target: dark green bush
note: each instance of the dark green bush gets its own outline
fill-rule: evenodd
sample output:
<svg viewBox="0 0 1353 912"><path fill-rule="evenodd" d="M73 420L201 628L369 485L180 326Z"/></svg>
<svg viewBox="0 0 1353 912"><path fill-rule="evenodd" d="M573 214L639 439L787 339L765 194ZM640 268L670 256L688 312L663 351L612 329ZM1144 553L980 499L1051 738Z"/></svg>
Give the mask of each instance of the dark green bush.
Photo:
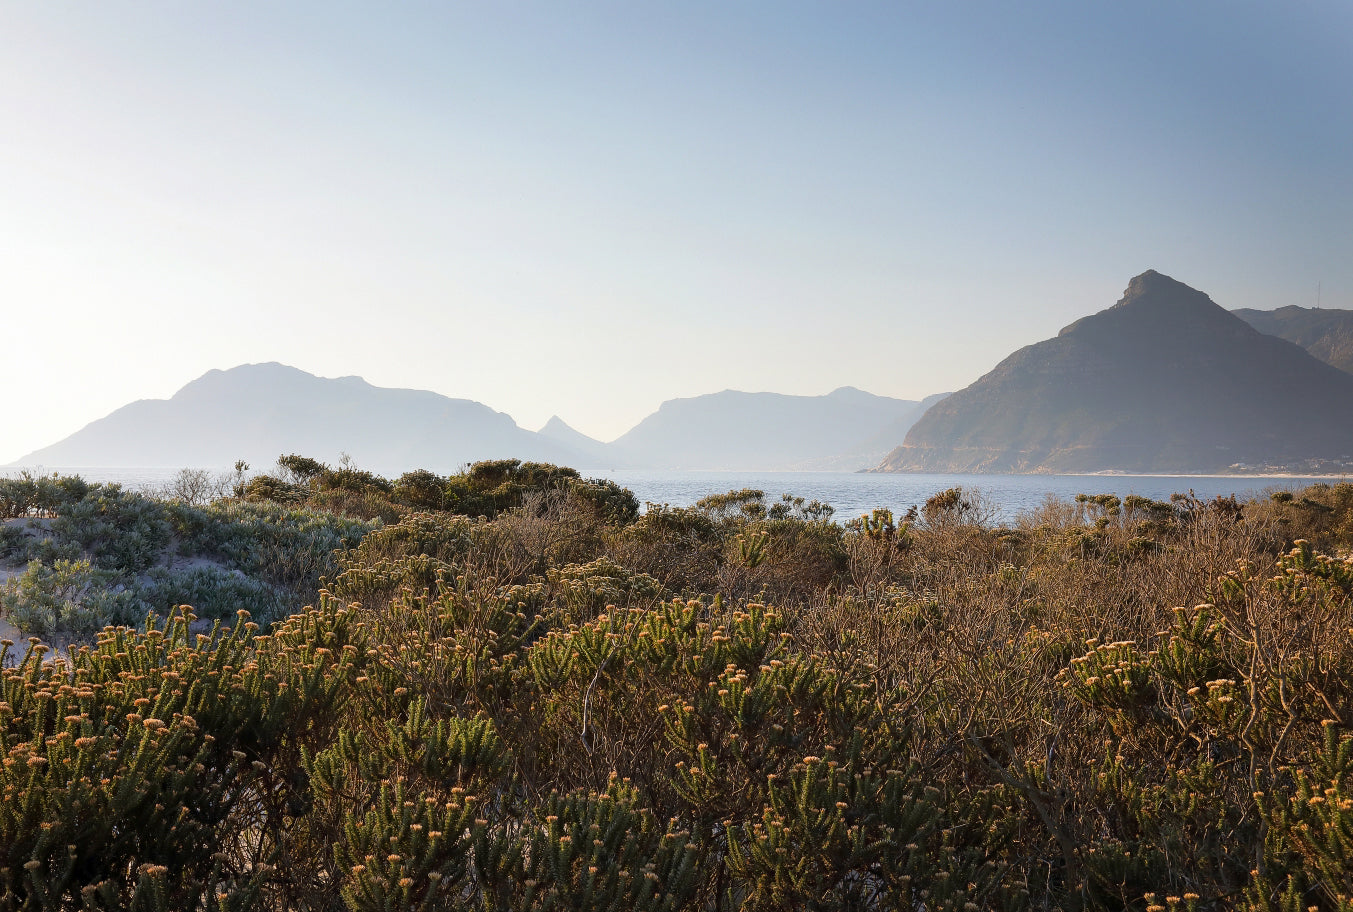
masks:
<svg viewBox="0 0 1353 912"><path fill-rule="evenodd" d="M416 470L402 475L394 482L391 493L393 500L417 510L441 510L448 479L427 470Z"/></svg>
<svg viewBox="0 0 1353 912"><path fill-rule="evenodd" d="M23 528L17 525L5 524L0 524L0 561L26 562L28 558L28 537Z"/></svg>

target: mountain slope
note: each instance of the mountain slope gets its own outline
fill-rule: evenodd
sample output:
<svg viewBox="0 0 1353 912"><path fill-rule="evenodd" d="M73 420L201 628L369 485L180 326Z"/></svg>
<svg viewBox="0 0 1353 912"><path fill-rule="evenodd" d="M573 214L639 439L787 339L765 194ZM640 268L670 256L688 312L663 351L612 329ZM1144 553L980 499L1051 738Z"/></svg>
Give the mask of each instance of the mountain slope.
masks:
<svg viewBox="0 0 1353 912"><path fill-rule="evenodd" d="M559 444L578 454L584 462L574 467L583 467L596 468L617 466L612 448L607 444L578 432L555 414L537 433L541 436Z"/></svg>
<svg viewBox="0 0 1353 912"><path fill-rule="evenodd" d="M896 446L899 440L903 440L910 429L932 406L951 395L946 392L929 396L876 432L850 449L851 453L886 453Z"/></svg>
<svg viewBox="0 0 1353 912"><path fill-rule="evenodd" d="M983 472L1070 472L1107 471L1203 473L1224 470L1235 465L1293 465L1313 459L1353 460L1353 377L1323 363L1292 342L1265 335L1211 301L1205 294L1150 270L1133 279L1117 305L1069 325L1055 337L1016 351L975 383L931 407L878 469L884 471Z"/></svg>
<svg viewBox="0 0 1353 912"><path fill-rule="evenodd" d="M623 463L669 469L771 470L805 468L858 469L875 463L884 446L871 454L852 454L850 450L878 434L882 429L915 419L917 402L873 395L848 386L824 396L793 396L767 392L753 393L729 390L692 398L670 400L612 444Z"/></svg>
<svg viewBox="0 0 1353 912"><path fill-rule="evenodd" d="M1282 338L1299 345L1315 357L1353 375L1353 311L1347 310L1287 306L1270 311L1239 309L1230 311L1261 332Z"/></svg>
<svg viewBox="0 0 1353 912"><path fill-rule="evenodd" d="M478 459L510 457L568 463L578 461L576 453L567 446L518 427L510 417L471 400L453 399L428 391L378 388L357 377L325 379L274 362L211 371L183 387L169 400L140 400L117 410L59 442L24 456L19 464L129 466L224 466L242 458L259 468L271 464L279 455L294 452L333 462L345 451L362 468L396 474L417 467L446 472Z"/></svg>

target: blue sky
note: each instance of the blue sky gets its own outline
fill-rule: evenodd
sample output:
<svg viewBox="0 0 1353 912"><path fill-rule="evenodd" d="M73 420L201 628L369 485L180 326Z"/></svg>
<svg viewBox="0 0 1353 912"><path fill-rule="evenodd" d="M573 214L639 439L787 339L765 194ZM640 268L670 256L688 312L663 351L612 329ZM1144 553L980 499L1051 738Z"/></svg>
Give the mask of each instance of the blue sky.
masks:
<svg viewBox="0 0 1353 912"><path fill-rule="evenodd" d="M967 385L1009 353L1115 301L1131 276L1153 267L1207 292L1224 307L1303 305L1353 306L1353 6L1345 2L1227 3L310 3L44 3L0 2L0 331L0 383L10 392L0 425L0 463L51 442L132 399L164 397L208 369L275 359L314 372L480 400L535 428L555 412L582 431L610 440L668 399L733 388L817 395L846 384L907 399Z"/></svg>

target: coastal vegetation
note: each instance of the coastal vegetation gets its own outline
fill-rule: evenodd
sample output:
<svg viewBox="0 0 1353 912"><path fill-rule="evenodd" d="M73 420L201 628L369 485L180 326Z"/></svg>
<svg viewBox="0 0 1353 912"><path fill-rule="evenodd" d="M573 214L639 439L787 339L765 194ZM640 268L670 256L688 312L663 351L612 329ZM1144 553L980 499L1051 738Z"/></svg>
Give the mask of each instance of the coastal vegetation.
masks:
<svg viewBox="0 0 1353 912"><path fill-rule="evenodd" d="M685 507L638 503L625 488L557 466L502 459L447 476L419 470L394 478L292 455L267 474L147 495L59 476L0 480L0 562L16 574L0 592L0 613L27 633L74 632L85 643L57 656L36 640L0 652L0 909L383 909L858 909L1353 910L1353 483L1321 484L1255 501L1079 496L1000 523L979 495L954 487L899 517L886 510L842 521L823 503L737 490Z"/></svg>

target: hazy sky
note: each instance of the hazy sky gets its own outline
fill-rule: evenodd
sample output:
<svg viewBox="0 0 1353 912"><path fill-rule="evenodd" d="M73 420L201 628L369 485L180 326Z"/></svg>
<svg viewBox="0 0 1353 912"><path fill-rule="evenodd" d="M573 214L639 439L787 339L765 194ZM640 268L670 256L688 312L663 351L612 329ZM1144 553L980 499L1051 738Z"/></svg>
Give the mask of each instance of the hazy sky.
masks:
<svg viewBox="0 0 1353 912"><path fill-rule="evenodd" d="M422 388L481 401L536 429L553 413L602 440L619 435L664 400L732 388L818 395L844 384L908 399L967 385L1012 351L1114 302L1131 276L1152 267L1205 291L1226 308L1316 304L1353 309L1353 3L1327 2L758 2L230 3L0 0L0 463L52 442L134 398L164 398L206 370L275 359L327 377L358 373L377 385Z"/></svg>

